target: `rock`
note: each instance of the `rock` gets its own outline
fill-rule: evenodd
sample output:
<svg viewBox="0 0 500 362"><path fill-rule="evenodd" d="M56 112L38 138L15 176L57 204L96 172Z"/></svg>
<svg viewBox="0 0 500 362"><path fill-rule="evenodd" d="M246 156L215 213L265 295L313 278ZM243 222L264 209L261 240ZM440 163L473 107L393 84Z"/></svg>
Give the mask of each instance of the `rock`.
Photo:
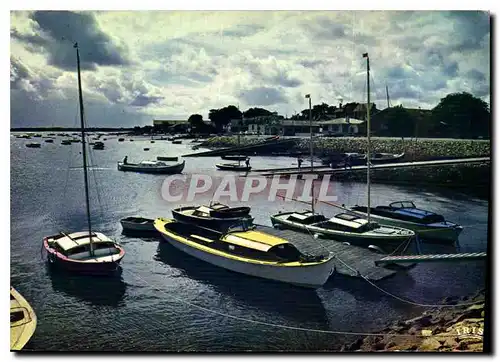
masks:
<svg viewBox="0 0 500 362"><path fill-rule="evenodd" d="M363 339L361 337L354 342L350 344L347 348L348 351L354 351L360 349L360 348L363 343Z"/></svg>
<svg viewBox="0 0 500 362"><path fill-rule="evenodd" d="M453 348L459 345L456 338L454 337L446 337L442 343L442 346L447 347Z"/></svg>
<svg viewBox="0 0 500 362"><path fill-rule="evenodd" d="M477 339L478 338L468 338L460 341L457 348L460 350L467 350L469 345L477 344L481 344L482 346L482 341Z"/></svg>
<svg viewBox="0 0 500 362"><path fill-rule="evenodd" d="M441 343L435 338L433 337L428 338L424 339L422 343L418 348L419 351L430 351L437 350L441 347Z"/></svg>
<svg viewBox="0 0 500 362"><path fill-rule="evenodd" d="M483 343L472 343L474 344L469 344L467 348L468 351L478 352L482 352L483 350Z"/></svg>
<svg viewBox="0 0 500 362"><path fill-rule="evenodd" d="M393 341L391 341L385 345L385 349L389 349L393 347L396 347L397 346L395 342Z"/></svg>
<svg viewBox="0 0 500 362"><path fill-rule="evenodd" d="M483 319L485 315L484 310L481 312L481 316Z"/></svg>

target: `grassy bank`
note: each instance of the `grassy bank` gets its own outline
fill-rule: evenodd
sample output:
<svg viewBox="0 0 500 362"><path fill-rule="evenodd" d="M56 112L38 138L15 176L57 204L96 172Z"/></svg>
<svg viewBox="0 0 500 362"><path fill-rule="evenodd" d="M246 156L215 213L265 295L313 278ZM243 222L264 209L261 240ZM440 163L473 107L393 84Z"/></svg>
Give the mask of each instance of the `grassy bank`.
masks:
<svg viewBox="0 0 500 362"><path fill-rule="evenodd" d="M372 152L377 152L398 153L405 152L407 160L423 160L450 157L463 157L486 156L490 155L490 140L430 139L415 140L396 138L373 138L371 141ZM340 152L365 152L367 148L367 140L363 137L339 137L337 138L318 138L314 140L314 151L316 155L325 155ZM204 142L203 146L213 148L237 146L237 136L222 136L220 137L214 137ZM298 139L294 150L308 152L309 148L309 139ZM263 138L251 137L253 138L241 137L240 142L241 145L249 145L262 141Z"/></svg>

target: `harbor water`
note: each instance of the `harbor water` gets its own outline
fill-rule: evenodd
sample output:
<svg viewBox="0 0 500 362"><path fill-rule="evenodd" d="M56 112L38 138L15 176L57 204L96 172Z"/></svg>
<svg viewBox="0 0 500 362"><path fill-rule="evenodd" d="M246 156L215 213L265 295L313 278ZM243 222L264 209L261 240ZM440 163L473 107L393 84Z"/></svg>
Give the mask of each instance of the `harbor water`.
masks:
<svg viewBox="0 0 500 362"><path fill-rule="evenodd" d="M420 314L426 308L396 299L390 294L418 304L442 304L443 298L467 296L485 287L486 261L469 261L424 263L376 283L385 293L361 279L334 274L321 289L310 290L236 274L210 265L191 257L156 239L145 239L123 236L119 220L128 216L171 217L171 209L181 205L164 200L161 191L166 175L151 175L117 171L117 162L128 156L129 163L165 156L180 155L192 152L189 139L179 146L163 139L152 144L148 138L128 137L121 143L116 136L104 136L105 150L92 150L90 160L91 207L93 228L120 242L126 251L121 274L111 278L65 275L48 267L41 251L42 237L64 231L86 230L81 144L61 145L62 137L55 137L55 143L43 143L40 149L26 148L30 141L11 136L11 283L29 302L36 312L38 320L36 332L24 349L40 351L313 351L338 350L341 344L362 337L362 333L380 330L388 324ZM411 200L419 207L437 212L465 227L458 241L461 252L486 251L488 236L488 201L454 191L371 184L372 205L387 204L392 201ZM254 197L244 204L251 207L255 222L271 226L269 215L282 210L304 210L307 205L279 199L272 202L263 197ZM366 183L339 183L331 182L339 203L350 205L366 203ZM224 175L214 167L221 158L187 158L184 174ZM253 168L294 167L295 159L284 157L255 157L250 160ZM449 247L424 245L424 252L450 252ZM325 204L316 207L328 216L340 211ZM198 204L210 201L211 195L205 194L195 200Z"/></svg>

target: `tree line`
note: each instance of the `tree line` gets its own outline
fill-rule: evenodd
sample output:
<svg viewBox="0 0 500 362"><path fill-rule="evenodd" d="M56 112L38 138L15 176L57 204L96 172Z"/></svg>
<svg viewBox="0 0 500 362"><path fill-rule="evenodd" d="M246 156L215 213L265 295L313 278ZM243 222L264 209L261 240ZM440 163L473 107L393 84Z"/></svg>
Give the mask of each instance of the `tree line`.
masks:
<svg viewBox="0 0 500 362"><path fill-rule="evenodd" d="M374 134L382 136L401 137L433 137L474 138L478 137L489 138L491 115L488 103L466 92L448 94L431 110L410 109L400 106L392 107L381 110L377 109L376 105L372 105L370 113L372 117L372 130ZM220 132L234 119L241 119L244 125L243 118L269 117L282 120L283 116L263 108L254 107L242 112L234 104L218 109L210 109L208 117L212 125L203 122L203 117L195 113L188 118L193 132ZM332 118L338 109L342 109L336 115L342 117L348 116L352 117L352 111L359 103L351 102L339 107L325 103L317 104L312 107L311 112L313 120ZM309 110L308 108L290 117L291 120L309 120Z"/></svg>

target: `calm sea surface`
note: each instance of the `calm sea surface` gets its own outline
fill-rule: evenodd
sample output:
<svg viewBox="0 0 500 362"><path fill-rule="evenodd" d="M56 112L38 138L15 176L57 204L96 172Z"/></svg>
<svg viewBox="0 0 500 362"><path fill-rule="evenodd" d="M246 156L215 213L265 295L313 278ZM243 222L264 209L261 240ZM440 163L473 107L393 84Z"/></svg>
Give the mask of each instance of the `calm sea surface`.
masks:
<svg viewBox="0 0 500 362"><path fill-rule="evenodd" d="M160 192L165 176L118 172L115 163L127 155L131 163L160 156L190 153L191 144L173 145L169 142L158 140L153 144L145 137L119 143L114 135L106 137L106 150L92 152L91 162L92 212L93 228L119 241L126 249L121 275L113 278L93 278L62 275L49 269L41 255L42 237L62 231L77 231L86 229L81 154L81 144L60 145L62 137L56 137L54 144L44 143L42 138L26 140L11 136L11 284L21 292L35 309L38 319L36 332L26 348L32 350L113 351L304 351L337 350L340 343L359 338L355 336L282 328L261 323L325 331L360 332L375 331L401 318L410 318L422 312L423 308L401 302L383 293L361 279L333 275L323 288L313 291L236 274L210 265L186 255L166 244L153 240L127 237L121 234L120 219L128 216L171 217L171 209L178 206L164 201ZM462 252L486 251L487 241L488 201L453 192L374 184L372 188L372 204L382 204L399 200L413 200L418 206L435 211L465 226L459 241ZM379 282L380 287L403 298L426 304L439 303L444 297L469 295L485 285L485 261L453 263L427 263L418 265L409 271ZM305 205L279 200L272 202L256 197L248 202L257 223L271 225L269 215L282 210L304 209ZM367 185L360 183L331 183L341 203L349 205L365 203ZM216 158L187 158L184 174L222 175L215 168ZM252 167L257 168L290 166L295 159L252 157ZM34 141L43 143L40 149L25 148L25 144ZM327 206L319 206L328 215L339 211ZM202 196L196 203L208 202L211 196Z"/></svg>

